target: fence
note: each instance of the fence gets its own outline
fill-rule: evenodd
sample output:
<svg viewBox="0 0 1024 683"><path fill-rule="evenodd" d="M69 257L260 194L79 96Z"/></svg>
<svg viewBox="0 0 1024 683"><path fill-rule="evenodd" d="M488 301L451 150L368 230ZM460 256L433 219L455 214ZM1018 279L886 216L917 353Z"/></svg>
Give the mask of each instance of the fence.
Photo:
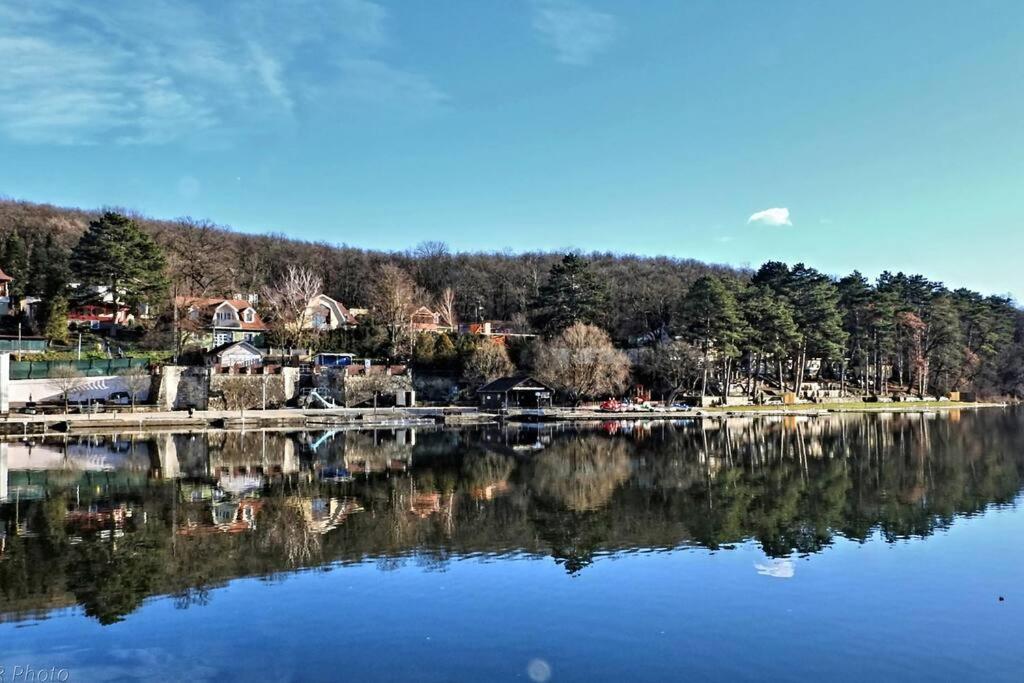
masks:
<svg viewBox="0 0 1024 683"><path fill-rule="evenodd" d="M15 353L19 352L26 353L41 353L47 350L48 345L46 339L30 338L24 338L20 340L16 338L4 337L0 339L0 352L10 352Z"/></svg>
<svg viewBox="0 0 1024 683"><path fill-rule="evenodd" d="M12 361L10 365L10 380L49 379L53 368L70 366L76 369L85 377L99 377L116 375L131 367L149 369L149 359L103 359L101 360L64 361Z"/></svg>

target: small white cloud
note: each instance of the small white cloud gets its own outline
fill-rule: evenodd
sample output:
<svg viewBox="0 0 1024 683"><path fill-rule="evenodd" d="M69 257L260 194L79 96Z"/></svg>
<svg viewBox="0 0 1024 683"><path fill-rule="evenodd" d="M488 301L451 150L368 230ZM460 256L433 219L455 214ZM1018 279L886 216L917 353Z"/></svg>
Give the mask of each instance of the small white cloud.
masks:
<svg viewBox="0 0 1024 683"><path fill-rule="evenodd" d="M595 10L574 0L537 0L534 4L534 27L546 41L555 49L558 60L563 63L578 66L584 66L590 64L596 55L606 50L615 39L618 33L618 21L613 15Z"/></svg>
<svg viewBox="0 0 1024 683"><path fill-rule="evenodd" d="M786 579L791 578L795 575L795 563L790 559L785 558L781 559L772 559L763 564L755 562L754 566L758 574L775 578L782 578Z"/></svg>
<svg viewBox="0 0 1024 683"><path fill-rule="evenodd" d="M790 217L790 212L788 208L769 208L752 214L748 219L747 223L757 223L768 226L793 226Z"/></svg>

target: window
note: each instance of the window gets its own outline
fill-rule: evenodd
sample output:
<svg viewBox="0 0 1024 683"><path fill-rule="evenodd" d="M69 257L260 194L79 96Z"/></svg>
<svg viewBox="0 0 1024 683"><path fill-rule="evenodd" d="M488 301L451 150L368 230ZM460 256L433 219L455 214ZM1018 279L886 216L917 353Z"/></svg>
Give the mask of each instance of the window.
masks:
<svg viewBox="0 0 1024 683"><path fill-rule="evenodd" d="M233 317L231 311L224 309L217 311L216 319L220 322L224 322L231 321Z"/></svg>
<svg viewBox="0 0 1024 683"><path fill-rule="evenodd" d="M255 319L255 312L251 309L246 309L243 314L243 318L246 323L253 323Z"/></svg>
<svg viewBox="0 0 1024 683"><path fill-rule="evenodd" d="M214 334L214 342L215 346L218 346L227 343L231 342L233 340L232 333L228 332L218 332Z"/></svg>

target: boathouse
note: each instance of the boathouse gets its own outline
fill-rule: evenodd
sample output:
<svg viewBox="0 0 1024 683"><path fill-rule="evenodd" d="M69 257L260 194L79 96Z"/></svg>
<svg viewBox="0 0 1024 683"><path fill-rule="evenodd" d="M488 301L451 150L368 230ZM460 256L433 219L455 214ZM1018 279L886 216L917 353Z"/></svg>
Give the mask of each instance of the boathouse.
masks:
<svg viewBox="0 0 1024 683"><path fill-rule="evenodd" d="M530 376L501 377L477 389L481 407L485 409L532 408L551 407L554 389Z"/></svg>

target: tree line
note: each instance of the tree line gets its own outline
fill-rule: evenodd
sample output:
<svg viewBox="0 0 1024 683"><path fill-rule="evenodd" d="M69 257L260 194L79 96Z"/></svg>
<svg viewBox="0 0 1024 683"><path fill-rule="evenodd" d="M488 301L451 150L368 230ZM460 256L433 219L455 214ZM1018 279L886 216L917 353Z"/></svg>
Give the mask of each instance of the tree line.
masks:
<svg viewBox="0 0 1024 683"><path fill-rule="evenodd" d="M387 252L296 240L273 234L249 235L196 219L161 221L117 211L95 212L0 200L0 266L13 277L14 296L36 295L44 299L36 328L58 338L67 297L88 297L88 289L68 290L69 282L106 287L123 293L125 304L149 306L158 322L145 336L153 347L172 345L166 321L174 296L226 296L264 292L264 311L272 320L295 306L280 300L281 285L301 275L347 306L371 309L363 325L315 341L324 348L411 360L428 369L447 368L482 381L501 371L564 371L573 346L582 355L605 358L602 369L583 368L579 374L600 379L565 389L566 395L592 396L623 387L632 377L666 396L683 392L756 394L766 388L801 392L812 377L839 389L881 394L894 390L941 394L955 389L1014 396L1024 395L1024 317L1011 299L946 286L921 275L886 272L872 282L858 272L836 278L804 264L767 263L754 271L677 258L600 253L457 253L440 242L425 242L408 251ZM542 342L508 344L506 351L483 350L452 335L416 335L407 321L411 310L423 304L438 314L444 325L499 319L507 330L540 334ZM633 349L628 357L605 352L609 349ZM293 287L304 296L309 287Z"/></svg>

